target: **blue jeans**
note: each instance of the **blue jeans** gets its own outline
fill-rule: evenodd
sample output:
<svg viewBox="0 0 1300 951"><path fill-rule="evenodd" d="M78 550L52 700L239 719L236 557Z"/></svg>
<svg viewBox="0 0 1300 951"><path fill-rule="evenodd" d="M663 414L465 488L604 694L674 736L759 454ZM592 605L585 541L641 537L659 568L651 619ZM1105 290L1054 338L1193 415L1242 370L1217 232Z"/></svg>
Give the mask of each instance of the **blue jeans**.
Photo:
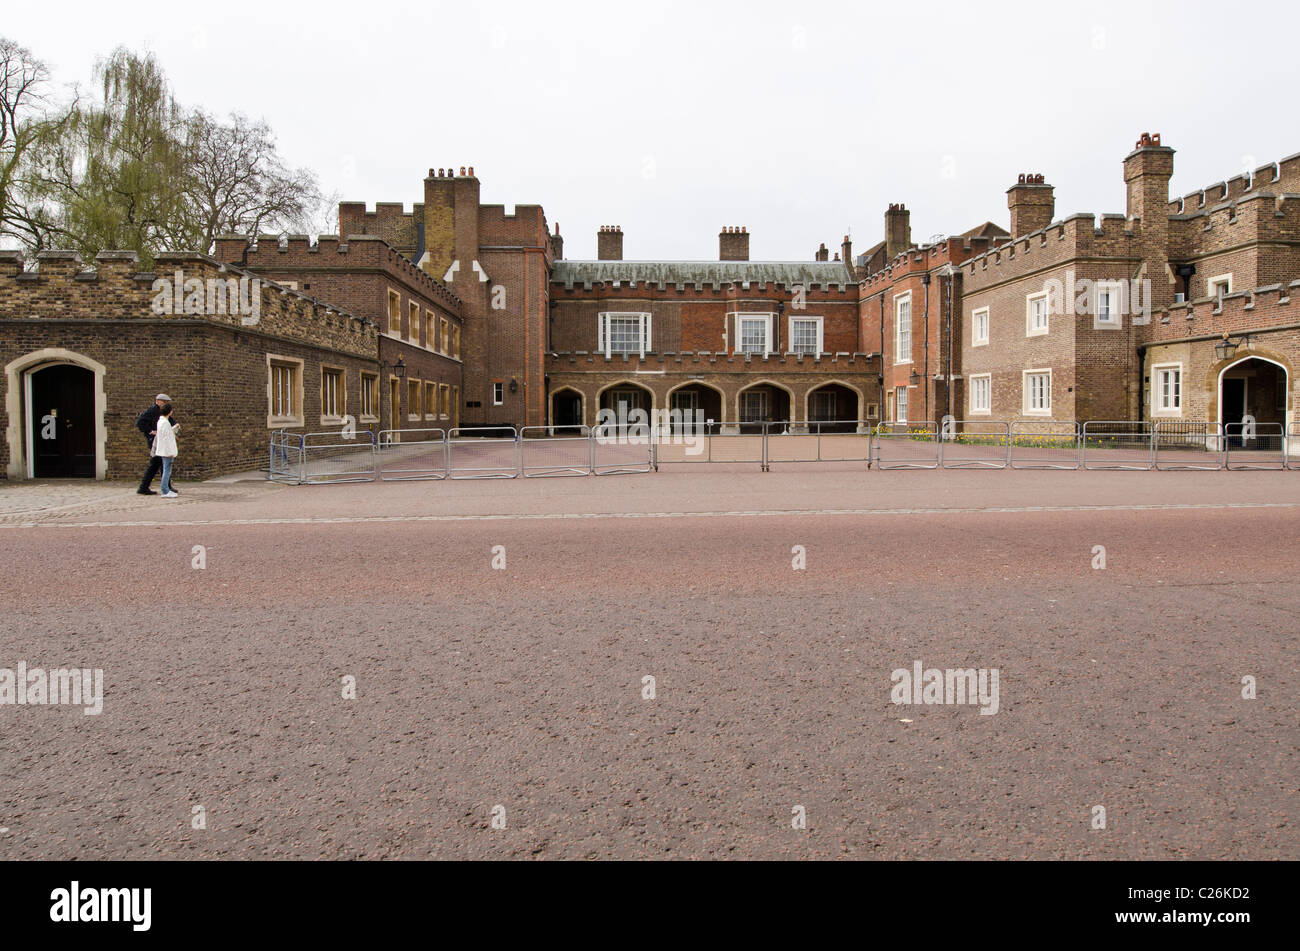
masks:
<svg viewBox="0 0 1300 951"><path fill-rule="evenodd" d="M162 464L162 473L160 487L161 494L166 494L172 491L171 482L171 476L174 459L171 457L160 457Z"/></svg>

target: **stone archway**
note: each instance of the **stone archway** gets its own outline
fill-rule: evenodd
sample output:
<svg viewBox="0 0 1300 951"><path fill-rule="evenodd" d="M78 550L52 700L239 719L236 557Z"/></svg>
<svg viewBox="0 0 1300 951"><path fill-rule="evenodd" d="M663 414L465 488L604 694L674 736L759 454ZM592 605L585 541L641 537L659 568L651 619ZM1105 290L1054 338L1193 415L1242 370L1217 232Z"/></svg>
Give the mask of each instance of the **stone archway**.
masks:
<svg viewBox="0 0 1300 951"><path fill-rule="evenodd" d="M52 415L56 418L53 425L55 433L67 434L66 421L57 420L58 413L46 414L33 422L33 382L36 377L38 395L43 395L41 383L56 383L37 374L60 367L78 368L89 373L89 377L69 372L65 385L85 386L88 392L69 394L69 398L84 399L88 405L86 415L91 431L90 435L79 434L87 448L84 477L102 480L107 477L107 437L104 380L106 372L104 365L86 356L61 348L48 348L23 355L6 365L6 408L8 423L6 434L9 456L7 476L16 480L36 478L36 446L45 429L40 420ZM56 386L45 393L58 392Z"/></svg>

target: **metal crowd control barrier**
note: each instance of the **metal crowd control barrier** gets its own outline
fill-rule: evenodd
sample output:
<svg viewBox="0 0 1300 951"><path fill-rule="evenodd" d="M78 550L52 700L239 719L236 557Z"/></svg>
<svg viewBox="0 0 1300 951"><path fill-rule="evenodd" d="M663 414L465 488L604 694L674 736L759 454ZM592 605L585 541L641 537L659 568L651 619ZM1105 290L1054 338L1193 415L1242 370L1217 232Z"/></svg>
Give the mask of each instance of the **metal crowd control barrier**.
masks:
<svg viewBox="0 0 1300 951"><path fill-rule="evenodd" d="M301 484L303 469L303 436L282 431L276 431L271 434L270 441L269 480L289 484Z"/></svg>
<svg viewBox="0 0 1300 951"><path fill-rule="evenodd" d="M1089 421L1084 424L1082 437L1083 449L1083 468L1089 470L1118 470L1149 471L1155 467L1155 444L1153 427L1149 421Z"/></svg>
<svg viewBox="0 0 1300 951"><path fill-rule="evenodd" d="M649 425L625 425L607 424L592 431L590 441L592 474L598 476L648 473L655 468L656 440Z"/></svg>
<svg viewBox="0 0 1300 951"><path fill-rule="evenodd" d="M660 465L679 464L732 463L754 463L766 469L766 457L763 433L742 433L737 423L686 424L680 431L666 432L662 429L654 435L653 464L656 470Z"/></svg>
<svg viewBox="0 0 1300 951"><path fill-rule="evenodd" d="M1234 423L1225 425L1225 467L1230 470L1252 470L1285 469L1288 465L1286 442L1286 429L1283 423L1257 422L1252 424Z"/></svg>
<svg viewBox="0 0 1300 951"><path fill-rule="evenodd" d="M301 484L320 484L374 481L377 475L375 434L368 430L307 434L302 437L302 453Z"/></svg>
<svg viewBox="0 0 1300 951"><path fill-rule="evenodd" d="M823 462L871 462L871 423L864 421L809 421L805 423L770 423L765 430L765 469L774 463Z"/></svg>
<svg viewBox="0 0 1300 951"><path fill-rule="evenodd" d="M527 478L587 476L593 474L591 430L584 426L530 426L520 430L520 455L522 475Z"/></svg>
<svg viewBox="0 0 1300 951"><path fill-rule="evenodd" d="M1300 437L1288 425L1287 432L1287 469L1300 470Z"/></svg>
<svg viewBox="0 0 1300 951"><path fill-rule="evenodd" d="M1017 470L1078 470L1082 464L1080 430L1078 423L1041 420L1014 420L1010 426L1010 467Z"/></svg>
<svg viewBox="0 0 1300 951"><path fill-rule="evenodd" d="M520 465L518 432L512 427L454 428L447 433L447 470L451 480L492 479L518 479Z"/></svg>
<svg viewBox="0 0 1300 951"><path fill-rule="evenodd" d="M403 430L386 430L379 433L378 442L379 478L383 481L405 481L442 480L448 478L446 431L442 429L407 429Z"/></svg>
<svg viewBox="0 0 1300 951"><path fill-rule="evenodd" d="M1188 420L1156 420L1155 425L1155 468L1162 471L1179 470L1221 470L1225 463L1225 444L1222 427L1217 423Z"/></svg>
<svg viewBox="0 0 1300 951"><path fill-rule="evenodd" d="M870 464L882 470L903 469L938 469L940 465L940 450L935 421L912 423L880 423L872 435L873 458Z"/></svg>
<svg viewBox="0 0 1300 951"><path fill-rule="evenodd" d="M986 420L949 421L946 428L941 427L939 438L941 467L947 469L975 468L992 469L1006 469L1010 462L1011 427L1009 423Z"/></svg>

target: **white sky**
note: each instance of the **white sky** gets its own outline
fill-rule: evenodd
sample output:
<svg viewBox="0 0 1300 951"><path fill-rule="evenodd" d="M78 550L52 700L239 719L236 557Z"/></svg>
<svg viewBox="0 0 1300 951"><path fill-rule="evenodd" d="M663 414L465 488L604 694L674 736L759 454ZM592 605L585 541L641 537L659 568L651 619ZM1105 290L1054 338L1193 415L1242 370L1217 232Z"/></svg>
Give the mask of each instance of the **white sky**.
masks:
<svg viewBox="0 0 1300 951"><path fill-rule="evenodd" d="M1124 212L1121 161L1141 131L1158 132L1178 152L1172 194L1179 195L1300 150L1294 45L1300 5L1264 0L1243 7L1207 2L976 3L726 2L384 2L133 3L126 7L95 3L7 4L0 32L31 48L61 81L88 83L94 60L119 44L156 53L183 103L266 118L288 162L315 168L325 188L348 200L417 202L428 167L474 165L487 203L539 203L566 237L566 258L593 258L599 225L622 225L627 259L715 259L722 225L748 226L753 260L810 259L820 241L835 251L848 228L858 253L880 239L886 204L902 200L912 211L913 240L963 231L988 219L1007 226L1006 190L1020 172L1043 172L1056 188L1058 218L1077 212Z"/></svg>

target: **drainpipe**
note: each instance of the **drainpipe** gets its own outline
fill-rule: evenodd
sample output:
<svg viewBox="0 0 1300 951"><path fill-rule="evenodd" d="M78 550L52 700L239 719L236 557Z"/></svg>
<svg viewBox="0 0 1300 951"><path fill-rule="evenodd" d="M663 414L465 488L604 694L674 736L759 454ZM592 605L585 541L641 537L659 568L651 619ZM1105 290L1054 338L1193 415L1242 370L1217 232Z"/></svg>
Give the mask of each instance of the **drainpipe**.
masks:
<svg viewBox="0 0 1300 951"><path fill-rule="evenodd" d="M928 368L928 341L930 300L929 291L931 284L931 275L928 270L922 277L925 299L924 320L925 324L923 350L924 399L925 415L926 420L930 420L929 405L929 398L932 382L929 377Z"/></svg>
<svg viewBox="0 0 1300 951"><path fill-rule="evenodd" d="M945 391L946 415L953 415L952 400L953 378L952 364L953 360L953 316L955 269L950 264L940 271L940 275L947 278L947 306L946 325L947 349Z"/></svg>

